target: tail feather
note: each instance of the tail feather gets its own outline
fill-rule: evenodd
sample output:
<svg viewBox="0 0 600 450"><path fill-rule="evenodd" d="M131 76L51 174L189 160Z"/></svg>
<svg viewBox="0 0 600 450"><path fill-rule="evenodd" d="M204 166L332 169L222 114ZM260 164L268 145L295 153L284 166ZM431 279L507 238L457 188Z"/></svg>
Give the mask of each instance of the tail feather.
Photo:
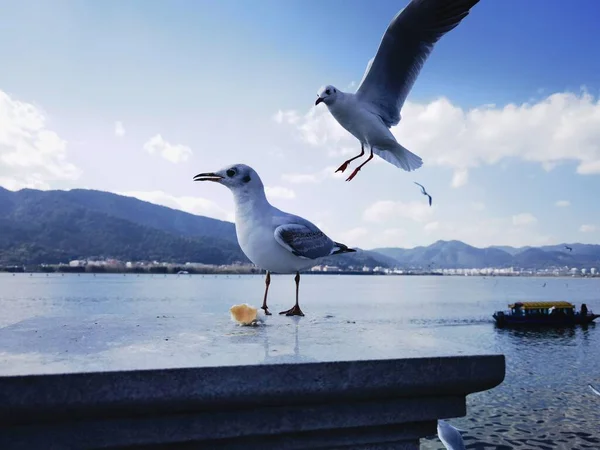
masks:
<svg viewBox="0 0 600 450"><path fill-rule="evenodd" d="M422 159L417 155L411 152L399 144L394 141L394 146L385 148L377 147L373 147L373 152L386 161L397 167L410 172L419 168L423 165Z"/></svg>
<svg viewBox="0 0 600 450"><path fill-rule="evenodd" d="M356 252L356 250L354 249L349 248L345 245L341 243L335 242L334 241L335 246L334 247L334 251L330 254L332 255L344 253Z"/></svg>

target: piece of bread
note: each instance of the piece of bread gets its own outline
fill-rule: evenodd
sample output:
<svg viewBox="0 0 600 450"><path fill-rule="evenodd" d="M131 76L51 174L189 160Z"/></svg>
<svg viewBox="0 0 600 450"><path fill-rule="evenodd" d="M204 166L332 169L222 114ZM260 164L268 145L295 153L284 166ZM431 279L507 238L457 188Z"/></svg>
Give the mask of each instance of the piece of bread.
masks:
<svg viewBox="0 0 600 450"><path fill-rule="evenodd" d="M245 325L249 325L254 324L257 320L258 309L251 306L247 304L241 304L237 305L234 305L230 308L231 318L240 324Z"/></svg>

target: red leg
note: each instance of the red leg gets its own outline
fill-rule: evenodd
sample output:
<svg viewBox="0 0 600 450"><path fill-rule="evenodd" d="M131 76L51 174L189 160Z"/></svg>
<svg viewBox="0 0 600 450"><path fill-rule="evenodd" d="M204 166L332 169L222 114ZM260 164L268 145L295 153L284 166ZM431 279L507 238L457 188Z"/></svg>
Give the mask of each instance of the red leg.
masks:
<svg viewBox="0 0 600 450"><path fill-rule="evenodd" d="M371 147L371 149L370 156L368 157L366 161L357 167L354 171L346 180L347 181L349 181L353 179L365 164L367 164L373 157L373 151Z"/></svg>
<svg viewBox="0 0 600 450"><path fill-rule="evenodd" d="M268 311L267 302L267 296L270 283L270 273L268 270L266 274L265 285L266 285L264 297L263 304L261 308L262 309L264 310L266 315L270 315L272 314Z"/></svg>
<svg viewBox="0 0 600 450"><path fill-rule="evenodd" d="M343 173L346 169L349 163L350 163L354 160L363 156L364 154L364 144L361 143L361 153L358 155L348 160L341 165L335 172L336 173L341 171Z"/></svg>
<svg viewBox="0 0 600 450"><path fill-rule="evenodd" d="M283 311L279 313L281 315L286 314L284 315L291 316L297 315L300 316L304 316L304 314L300 308L299 305L299 288L300 276L299 272L297 272L295 277L296 289L296 302L294 306L290 309L286 311Z"/></svg>

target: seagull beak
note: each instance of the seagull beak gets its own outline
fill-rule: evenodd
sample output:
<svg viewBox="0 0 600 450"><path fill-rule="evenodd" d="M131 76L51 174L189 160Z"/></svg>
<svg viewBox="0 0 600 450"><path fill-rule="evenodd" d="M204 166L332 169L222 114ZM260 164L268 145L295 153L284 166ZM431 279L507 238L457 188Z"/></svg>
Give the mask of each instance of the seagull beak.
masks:
<svg viewBox="0 0 600 450"><path fill-rule="evenodd" d="M319 97L318 97L315 103L315 106L322 102L323 102L323 98Z"/></svg>
<svg viewBox="0 0 600 450"><path fill-rule="evenodd" d="M224 178L222 176L215 173L200 173L193 178L193 181L208 181L219 182L219 181Z"/></svg>

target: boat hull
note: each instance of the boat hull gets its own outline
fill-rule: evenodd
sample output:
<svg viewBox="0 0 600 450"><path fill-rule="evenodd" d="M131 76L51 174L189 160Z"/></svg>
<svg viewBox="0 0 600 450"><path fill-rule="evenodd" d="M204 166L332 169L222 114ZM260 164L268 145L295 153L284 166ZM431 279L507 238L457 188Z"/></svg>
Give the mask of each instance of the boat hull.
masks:
<svg viewBox="0 0 600 450"><path fill-rule="evenodd" d="M592 323L596 318L600 317L600 315L593 314L583 315L576 314L572 315L556 316L545 315L537 316L530 315L528 316L519 316L507 314L502 314L494 313L493 316L497 326L563 326L580 325Z"/></svg>

